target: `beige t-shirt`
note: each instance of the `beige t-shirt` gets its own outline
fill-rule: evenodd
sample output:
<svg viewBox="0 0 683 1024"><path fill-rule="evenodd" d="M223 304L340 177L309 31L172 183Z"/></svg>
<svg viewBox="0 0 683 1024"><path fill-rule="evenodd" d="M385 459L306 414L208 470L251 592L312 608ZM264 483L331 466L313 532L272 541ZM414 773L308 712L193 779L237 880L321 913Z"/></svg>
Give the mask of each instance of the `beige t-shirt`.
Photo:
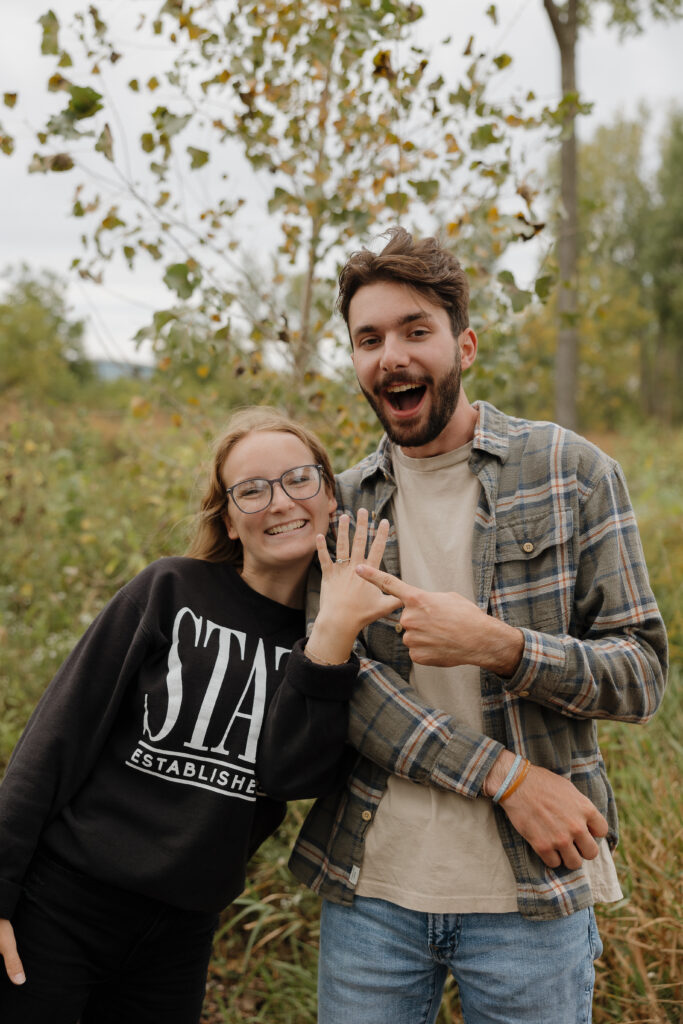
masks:
<svg viewBox="0 0 683 1024"><path fill-rule="evenodd" d="M390 775L386 789L366 837L364 857L356 891L358 895L381 898L412 910L435 913L513 912L517 910L516 884L496 826L493 803L487 798L468 799ZM430 458L412 459L394 447L393 460L398 485L392 513L397 527L402 579L429 591L456 591L474 602L475 596L472 574L472 532L481 484L468 468L471 443L451 452ZM448 668L413 665L410 682L430 705L447 711L468 727L483 733L479 668L471 665ZM595 900L608 901L622 898L608 845L601 843L598 859L585 863Z"/></svg>

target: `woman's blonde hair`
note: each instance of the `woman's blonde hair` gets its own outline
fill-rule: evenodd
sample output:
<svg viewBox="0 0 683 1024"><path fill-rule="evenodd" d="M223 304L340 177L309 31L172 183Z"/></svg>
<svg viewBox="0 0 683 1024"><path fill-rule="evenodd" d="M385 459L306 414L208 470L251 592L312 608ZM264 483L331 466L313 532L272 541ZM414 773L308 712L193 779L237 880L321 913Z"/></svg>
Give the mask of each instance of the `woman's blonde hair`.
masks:
<svg viewBox="0 0 683 1024"><path fill-rule="evenodd" d="M187 556L214 562L227 562L239 567L243 560L242 543L237 539L233 540L228 535L225 519L228 506L228 498L221 474L226 459L237 443L251 433L270 432L289 433L301 440L311 451L314 463L322 465L323 485L329 494L334 494L334 477L329 458L321 442L314 433L274 408L263 406L240 408L230 419L226 429L213 443L213 456L199 510L195 519L194 533L186 552Z"/></svg>

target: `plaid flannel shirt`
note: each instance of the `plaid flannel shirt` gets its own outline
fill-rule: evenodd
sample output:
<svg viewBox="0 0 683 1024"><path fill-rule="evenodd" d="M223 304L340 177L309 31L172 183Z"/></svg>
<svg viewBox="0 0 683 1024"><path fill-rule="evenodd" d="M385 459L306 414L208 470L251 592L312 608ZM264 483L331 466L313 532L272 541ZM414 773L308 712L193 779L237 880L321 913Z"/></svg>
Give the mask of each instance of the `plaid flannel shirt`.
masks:
<svg viewBox="0 0 683 1024"><path fill-rule="evenodd" d="M482 484L473 532L473 575L479 607L524 631L525 646L517 671L509 680L484 669L480 673L484 735L463 727L449 714L427 706L409 685L410 657L401 640L400 611L367 627L357 648L362 668L350 708L350 741L359 753L343 790L317 801L309 812L291 856L290 867L297 878L331 901L350 905L362 862L364 839L391 773L473 799L481 795L484 779L504 746L569 779L607 816L611 849L619 838L616 808L597 740L597 718L645 723L661 702L667 667L666 631L650 588L634 514L619 465L593 445L556 425L510 418L482 401L469 466ZM516 879L519 911L529 918L558 918L591 904L591 892L583 870L549 869L511 826L502 807L495 808L498 829ZM391 517L391 499L395 489L390 444L385 436L375 453L338 477L338 513L349 512L354 526L357 509L367 507L375 521ZM383 562L386 571L400 576L397 535L392 523ZM309 616L314 619L320 586L313 582L309 596Z"/></svg>

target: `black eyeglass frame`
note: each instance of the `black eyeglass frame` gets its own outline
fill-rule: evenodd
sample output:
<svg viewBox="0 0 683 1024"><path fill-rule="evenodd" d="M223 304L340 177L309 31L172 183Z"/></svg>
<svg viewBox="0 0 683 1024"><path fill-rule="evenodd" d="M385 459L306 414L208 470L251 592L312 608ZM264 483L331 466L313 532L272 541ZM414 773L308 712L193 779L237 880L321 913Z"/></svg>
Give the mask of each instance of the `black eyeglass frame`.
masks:
<svg viewBox="0 0 683 1024"><path fill-rule="evenodd" d="M239 510L244 514L255 514L266 510L272 502L274 495L274 484L278 483L286 495L296 501L304 501L312 499L318 495L322 486L324 478L324 469L322 464L306 464L293 467L283 472L278 478L269 479L259 477L247 478L226 489L226 496L232 499ZM246 509L241 506L232 492L237 488L253 481L268 483L270 490L270 496L266 504L257 509ZM298 470L315 468L318 473L318 486L312 494L301 497L291 494L283 482L283 477Z"/></svg>

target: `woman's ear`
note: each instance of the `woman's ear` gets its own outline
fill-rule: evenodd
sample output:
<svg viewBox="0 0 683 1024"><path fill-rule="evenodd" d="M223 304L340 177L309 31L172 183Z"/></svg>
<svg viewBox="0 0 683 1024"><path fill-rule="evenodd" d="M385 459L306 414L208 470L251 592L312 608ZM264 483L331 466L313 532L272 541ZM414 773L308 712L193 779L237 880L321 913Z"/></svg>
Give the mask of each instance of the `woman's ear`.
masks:
<svg viewBox="0 0 683 1024"><path fill-rule="evenodd" d="M329 493L328 498L328 505L327 507L328 513L330 517L337 507L337 502L334 493Z"/></svg>
<svg viewBox="0 0 683 1024"><path fill-rule="evenodd" d="M223 514L223 519L229 538L233 540L239 540L239 534L235 527L232 523L229 515L227 511Z"/></svg>

